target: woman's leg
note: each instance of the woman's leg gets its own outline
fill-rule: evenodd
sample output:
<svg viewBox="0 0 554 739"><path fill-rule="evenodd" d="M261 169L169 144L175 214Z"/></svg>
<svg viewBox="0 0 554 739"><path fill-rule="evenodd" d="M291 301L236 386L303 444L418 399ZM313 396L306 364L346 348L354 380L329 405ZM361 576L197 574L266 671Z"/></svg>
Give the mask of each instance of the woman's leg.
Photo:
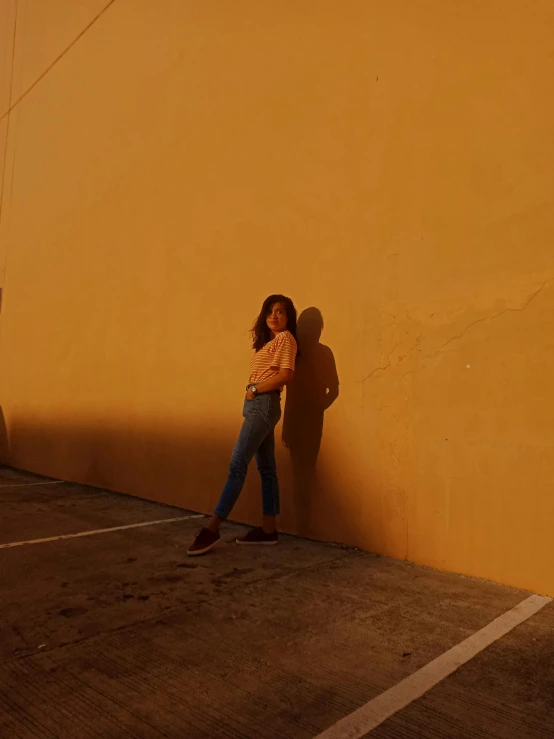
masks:
<svg viewBox="0 0 554 739"><path fill-rule="evenodd" d="M206 527L211 531L215 533L219 531L219 528L224 519L214 514L213 514L208 523Z"/></svg>
<svg viewBox="0 0 554 739"><path fill-rule="evenodd" d="M211 531L217 532L222 521L228 518L243 488L249 464L258 449L272 429L268 424L266 415L260 406L261 398L251 401L246 401L244 411L244 421L236 444L232 454L228 477L213 516L208 525Z"/></svg>
<svg viewBox="0 0 554 739"><path fill-rule="evenodd" d="M275 454L275 442L274 429L272 429L259 446L256 452L256 459L257 467L261 477L262 491L263 519L263 529L265 533L270 534L276 532L276 517L280 512L279 486L276 467Z"/></svg>

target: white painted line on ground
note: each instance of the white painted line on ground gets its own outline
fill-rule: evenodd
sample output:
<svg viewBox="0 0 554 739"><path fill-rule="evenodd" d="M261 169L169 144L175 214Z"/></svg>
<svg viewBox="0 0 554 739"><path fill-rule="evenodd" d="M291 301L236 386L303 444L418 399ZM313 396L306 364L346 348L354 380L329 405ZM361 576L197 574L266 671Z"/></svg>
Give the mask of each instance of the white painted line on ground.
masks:
<svg viewBox="0 0 554 739"><path fill-rule="evenodd" d="M469 637L391 688L370 701L320 734L314 739L360 739L393 715L421 697L432 688L486 648L532 616L553 600L550 598L536 595L532 595Z"/></svg>
<svg viewBox="0 0 554 739"><path fill-rule="evenodd" d="M30 486L49 485L58 484L63 484L67 481L59 480L54 481L41 482L29 483L24 483L14 484L0 485L0 488L27 487Z"/></svg>
<svg viewBox="0 0 554 739"><path fill-rule="evenodd" d="M183 517L179 517L138 523L113 527L97 530L93 530L70 534L61 535L52 537L0 544L0 549L5 549L27 545L51 542L68 539L84 537L99 534L112 532L155 525L174 522L200 518L204 518L203 514L196 514Z"/></svg>

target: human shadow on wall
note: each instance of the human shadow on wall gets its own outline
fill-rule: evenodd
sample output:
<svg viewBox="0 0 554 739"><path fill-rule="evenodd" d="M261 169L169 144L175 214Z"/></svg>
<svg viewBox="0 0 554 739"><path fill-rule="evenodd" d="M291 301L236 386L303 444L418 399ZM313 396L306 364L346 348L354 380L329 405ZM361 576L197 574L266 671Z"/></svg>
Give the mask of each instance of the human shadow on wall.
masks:
<svg viewBox="0 0 554 739"><path fill-rule="evenodd" d="M299 353L293 381L288 385L282 431L283 444L289 449L291 462L295 525L298 534L309 537L315 534L311 525L317 460L319 455L323 433L325 411L335 402L339 394L339 380L334 357L330 348L319 341L325 324L319 308L311 307L302 312L298 319L297 330Z"/></svg>

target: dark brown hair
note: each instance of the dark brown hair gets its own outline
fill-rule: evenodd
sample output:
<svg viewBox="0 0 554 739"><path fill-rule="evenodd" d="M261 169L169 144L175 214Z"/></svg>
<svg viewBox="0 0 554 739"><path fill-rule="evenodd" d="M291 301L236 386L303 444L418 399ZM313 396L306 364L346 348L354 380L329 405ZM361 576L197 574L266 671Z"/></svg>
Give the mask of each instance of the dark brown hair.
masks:
<svg viewBox="0 0 554 739"><path fill-rule="evenodd" d="M285 308L287 319L287 329L296 339L297 317L297 311L291 299L283 295L275 294L268 297L263 304L260 313L251 330L253 342L253 349L257 352L267 343L273 338L270 328L267 325L267 318L270 314L273 307L276 303L282 303Z"/></svg>

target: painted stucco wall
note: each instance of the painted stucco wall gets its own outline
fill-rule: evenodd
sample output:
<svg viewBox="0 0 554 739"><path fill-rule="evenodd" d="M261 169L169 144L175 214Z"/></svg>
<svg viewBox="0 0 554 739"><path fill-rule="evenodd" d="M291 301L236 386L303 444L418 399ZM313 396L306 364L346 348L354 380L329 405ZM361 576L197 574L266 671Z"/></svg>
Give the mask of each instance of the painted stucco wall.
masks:
<svg viewBox="0 0 554 739"><path fill-rule="evenodd" d="M208 512L218 497L238 427L249 358L248 329L265 295L277 291L292 295L303 314L304 354L286 412L285 445L278 444L283 502L282 528L554 595L554 6L551 1L456 0L306 0L298 2L151 0L1 0L0 5L0 162L3 166L0 226L0 394L4 460L18 467ZM254 470L234 517L253 522L261 504ZM336 391L337 376L341 394L323 414L325 387ZM318 310L325 322L319 339Z"/></svg>

